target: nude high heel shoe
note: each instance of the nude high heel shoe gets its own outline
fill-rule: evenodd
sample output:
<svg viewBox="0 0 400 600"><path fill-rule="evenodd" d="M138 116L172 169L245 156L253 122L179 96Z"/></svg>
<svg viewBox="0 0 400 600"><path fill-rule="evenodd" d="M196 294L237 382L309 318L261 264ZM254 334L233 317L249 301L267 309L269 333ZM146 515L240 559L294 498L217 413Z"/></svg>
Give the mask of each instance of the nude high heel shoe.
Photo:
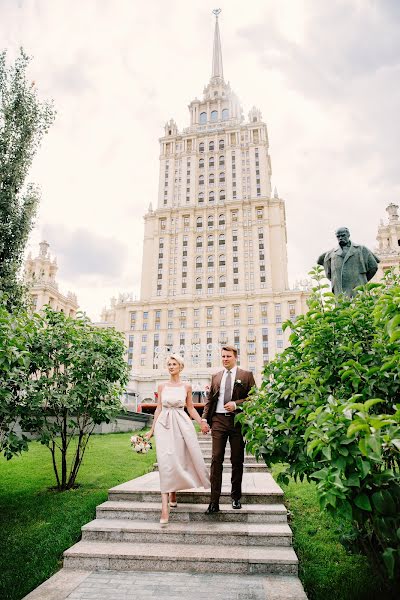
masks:
<svg viewBox="0 0 400 600"><path fill-rule="evenodd" d="M163 527L167 526L169 522L169 521L168 517L167 519L160 518L160 525Z"/></svg>

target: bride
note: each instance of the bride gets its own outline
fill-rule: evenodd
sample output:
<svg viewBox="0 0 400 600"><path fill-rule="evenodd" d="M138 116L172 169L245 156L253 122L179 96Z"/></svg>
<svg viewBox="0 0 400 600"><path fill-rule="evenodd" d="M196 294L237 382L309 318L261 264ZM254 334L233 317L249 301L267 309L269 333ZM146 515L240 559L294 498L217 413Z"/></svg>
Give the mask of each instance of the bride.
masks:
<svg viewBox="0 0 400 600"><path fill-rule="evenodd" d="M191 385L180 380L180 375L185 363L179 354L171 354L168 359L167 366L171 380L158 386L158 402L151 430L144 436L148 439L155 435L158 467L159 471L162 506L160 525L167 525L169 517L169 508L177 507L176 496L176 491L198 487L210 488L210 478L202 454L195 429L190 419L195 420L200 426L202 433L208 433L209 427L207 423L202 420L193 405ZM191 418L184 412L185 405Z"/></svg>

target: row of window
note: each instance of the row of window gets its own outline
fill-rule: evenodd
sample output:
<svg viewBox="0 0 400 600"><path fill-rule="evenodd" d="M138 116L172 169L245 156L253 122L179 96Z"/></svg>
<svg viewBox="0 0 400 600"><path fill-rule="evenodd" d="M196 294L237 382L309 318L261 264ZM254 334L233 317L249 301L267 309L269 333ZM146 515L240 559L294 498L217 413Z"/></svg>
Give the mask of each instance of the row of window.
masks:
<svg viewBox="0 0 400 600"><path fill-rule="evenodd" d="M263 219L264 214L262 206L255 209L257 221ZM182 215L183 227L190 227L190 215ZM167 225L167 219L163 217L159 219L160 230L165 230ZM226 215L222 213L218 217L218 221L219 225L226 225ZM251 223L251 219L252 215L251 210L243 211L243 215L245 219L250 219L247 223ZM231 211L231 222L238 222L238 211ZM196 219L196 226L199 227L202 222L203 217L199 215ZM214 215L207 215L207 223L210 224L214 219ZM178 220L171 219L171 225L176 225ZM164 238L159 238L160 243L164 242ZM199 197L201 196L204 200L204 194L200 194ZM210 193L214 195L214 191Z"/></svg>
<svg viewBox="0 0 400 600"><path fill-rule="evenodd" d="M212 110L210 114L210 122L217 122L219 119L219 115L218 110ZM207 123L207 112L201 112L200 114L199 121L201 125ZM225 107L221 112L221 120L228 120L229 118L229 110Z"/></svg>

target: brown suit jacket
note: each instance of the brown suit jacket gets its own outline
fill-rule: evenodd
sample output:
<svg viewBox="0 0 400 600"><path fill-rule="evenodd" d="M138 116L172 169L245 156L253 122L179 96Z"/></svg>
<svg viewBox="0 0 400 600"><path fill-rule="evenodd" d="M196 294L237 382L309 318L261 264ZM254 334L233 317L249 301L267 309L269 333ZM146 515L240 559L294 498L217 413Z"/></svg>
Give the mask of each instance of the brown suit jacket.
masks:
<svg viewBox="0 0 400 600"><path fill-rule="evenodd" d="M238 407L246 400L252 387L256 384L252 373L238 367L232 393L232 401L236 402ZM225 370L223 370L212 376L210 389L208 393L202 416L202 418L207 420L208 423L211 427L211 422L216 410L220 389L221 381ZM238 408L235 412L236 415L242 409Z"/></svg>

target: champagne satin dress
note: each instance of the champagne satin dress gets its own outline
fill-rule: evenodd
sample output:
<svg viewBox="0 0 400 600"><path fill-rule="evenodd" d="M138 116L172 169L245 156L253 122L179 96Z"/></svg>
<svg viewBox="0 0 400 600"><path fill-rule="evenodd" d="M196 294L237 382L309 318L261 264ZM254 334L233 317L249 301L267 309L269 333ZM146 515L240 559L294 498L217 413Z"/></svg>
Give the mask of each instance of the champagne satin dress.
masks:
<svg viewBox="0 0 400 600"><path fill-rule="evenodd" d="M162 389L161 396L162 410L157 420L154 432L156 443L157 458L160 480L160 491L164 493L199 487L210 488L209 474L203 458L194 426L190 418L184 410L186 399L186 388L184 383L178 386L167 384Z"/></svg>

